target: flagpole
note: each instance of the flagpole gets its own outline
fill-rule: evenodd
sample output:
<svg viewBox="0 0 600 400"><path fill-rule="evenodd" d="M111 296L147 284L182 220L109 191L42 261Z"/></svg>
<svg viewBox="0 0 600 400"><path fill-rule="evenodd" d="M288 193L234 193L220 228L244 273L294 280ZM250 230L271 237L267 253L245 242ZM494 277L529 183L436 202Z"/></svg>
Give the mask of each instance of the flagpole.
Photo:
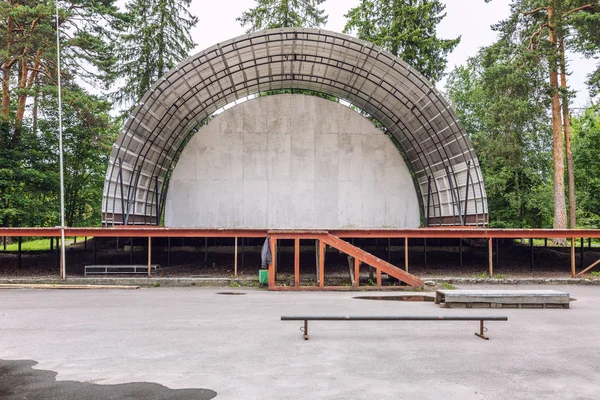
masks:
<svg viewBox="0 0 600 400"><path fill-rule="evenodd" d="M65 279L66 277L65 226L64 184L64 175L63 152L62 117L61 81L60 52L59 19L59 9L58 0L56 0L56 33L57 55L57 66L58 100L59 143L60 176L60 206L61 228L61 266L60 275L61 279Z"/></svg>

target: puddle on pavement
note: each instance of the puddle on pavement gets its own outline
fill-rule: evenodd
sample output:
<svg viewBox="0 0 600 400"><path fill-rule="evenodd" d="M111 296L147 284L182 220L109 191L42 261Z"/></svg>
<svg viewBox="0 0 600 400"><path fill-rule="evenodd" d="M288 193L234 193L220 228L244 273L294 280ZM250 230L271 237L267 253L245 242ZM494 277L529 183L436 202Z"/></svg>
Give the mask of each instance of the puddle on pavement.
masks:
<svg viewBox="0 0 600 400"><path fill-rule="evenodd" d="M162 400L166 399L179 400L210 400L216 397L217 393L213 390L201 388L171 389L158 383L148 382L135 382L111 385L107 384L96 384L91 382L67 381L56 381L57 372L33 368L38 362L31 360L0 360L0 399L5 400L35 399L54 400L101 399L129 399ZM99 378L92 381L102 381L106 378Z"/></svg>
<svg viewBox="0 0 600 400"><path fill-rule="evenodd" d="M246 295L246 293L240 292L218 292L215 294L222 295Z"/></svg>
<svg viewBox="0 0 600 400"><path fill-rule="evenodd" d="M435 298L428 296L410 296L403 295L399 296L362 296L352 297L355 299L371 300L394 301L398 301L421 302L434 302Z"/></svg>

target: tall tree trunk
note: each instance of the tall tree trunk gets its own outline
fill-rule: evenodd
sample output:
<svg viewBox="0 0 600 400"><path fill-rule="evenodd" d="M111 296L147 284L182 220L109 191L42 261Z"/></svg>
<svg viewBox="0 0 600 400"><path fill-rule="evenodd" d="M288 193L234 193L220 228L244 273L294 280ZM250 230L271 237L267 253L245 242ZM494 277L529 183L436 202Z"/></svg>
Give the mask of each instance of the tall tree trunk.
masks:
<svg viewBox="0 0 600 400"><path fill-rule="evenodd" d="M576 203L575 188L574 167L572 151L571 128L569 110L569 101L566 93L567 87L567 77L565 56L564 39L561 37L559 49L560 53L561 87L565 93L562 103L564 132L568 175L569 209L569 224L571 229L576 229Z"/></svg>
<svg viewBox="0 0 600 400"><path fill-rule="evenodd" d="M9 67L3 66L2 71L2 110L1 114L0 121L4 122L8 122L10 118L10 73L11 71Z"/></svg>
<svg viewBox="0 0 600 400"><path fill-rule="evenodd" d="M14 21L12 16L9 16L7 20L7 26L5 35L6 39L5 48L7 55L2 66L2 110L0 118L0 121L4 122L8 122L10 118L10 78L11 68L13 64L8 57L10 56L10 49L12 46L12 34ZM11 6L12 2L10 2Z"/></svg>
<svg viewBox="0 0 600 400"><path fill-rule="evenodd" d="M33 101L32 118L32 131L34 136L37 135L38 125L39 103L40 89L39 84L39 80L36 76L35 83L35 85Z"/></svg>
<svg viewBox="0 0 600 400"><path fill-rule="evenodd" d="M12 139L12 147L15 148L19 146L22 134L22 127L27 97L27 81L28 67L26 58L23 56L19 64L19 76L17 86L18 86L17 103L17 108L14 133Z"/></svg>
<svg viewBox="0 0 600 400"><path fill-rule="evenodd" d="M558 48L557 39L555 31L556 27L555 12L555 0L549 0L548 15L549 40L552 47L552 53L549 59L549 80L552 93L552 116L553 138L554 178L554 218L553 225L554 229L567 229L567 224L564 178L564 136L562 130L562 122L561 109L558 80L558 64L557 60Z"/></svg>

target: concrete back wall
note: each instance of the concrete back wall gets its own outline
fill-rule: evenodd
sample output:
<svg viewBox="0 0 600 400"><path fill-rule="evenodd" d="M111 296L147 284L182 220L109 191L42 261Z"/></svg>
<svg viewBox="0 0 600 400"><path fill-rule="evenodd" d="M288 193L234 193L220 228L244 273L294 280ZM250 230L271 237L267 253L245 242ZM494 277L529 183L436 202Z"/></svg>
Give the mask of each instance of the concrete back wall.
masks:
<svg viewBox="0 0 600 400"><path fill-rule="evenodd" d="M301 95L276 95L253 99L224 111L196 133L182 153L171 180L165 208L165 225L170 227L237 228L266 228L277 229L310 228L328 229L339 228L412 228L420 225L418 200L412 179L402 157L390 139L369 121L348 107L318 97Z"/></svg>

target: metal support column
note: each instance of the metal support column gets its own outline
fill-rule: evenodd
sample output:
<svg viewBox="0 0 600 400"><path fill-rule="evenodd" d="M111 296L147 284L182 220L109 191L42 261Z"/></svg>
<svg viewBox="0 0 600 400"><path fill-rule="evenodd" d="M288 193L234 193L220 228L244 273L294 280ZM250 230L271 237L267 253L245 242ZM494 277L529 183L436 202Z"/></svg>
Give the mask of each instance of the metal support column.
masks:
<svg viewBox="0 0 600 400"><path fill-rule="evenodd" d="M490 237L489 240L489 252L488 250L489 256L489 276L490 278L493 277L493 238Z"/></svg>
<svg viewBox="0 0 600 400"><path fill-rule="evenodd" d="M151 264L152 258L151 254L152 250L152 239L149 235L148 240L148 258L147 256L148 264L148 277L152 276L151 275Z"/></svg>
<svg viewBox="0 0 600 400"><path fill-rule="evenodd" d="M581 238L580 241L580 269L583 269L584 265L584 238Z"/></svg>
<svg viewBox="0 0 600 400"><path fill-rule="evenodd" d="M294 286L299 288L300 284L300 239L295 237L294 242Z"/></svg>
<svg viewBox="0 0 600 400"><path fill-rule="evenodd" d="M575 249L575 240L572 236L571 241L571 270L572 278L575 278L576 276Z"/></svg>
<svg viewBox="0 0 600 400"><path fill-rule="evenodd" d="M325 252L325 243L321 240L319 240L319 287L324 287L324 272Z"/></svg>
<svg viewBox="0 0 600 400"><path fill-rule="evenodd" d="M170 267L171 265L171 239L169 236L167 239L167 267Z"/></svg>
<svg viewBox="0 0 600 400"><path fill-rule="evenodd" d="M21 269L22 264L22 237L18 237L18 269Z"/></svg>
<svg viewBox="0 0 600 400"><path fill-rule="evenodd" d="M459 261L460 267L462 270L463 264L463 246L462 239L459 239Z"/></svg>
<svg viewBox="0 0 600 400"><path fill-rule="evenodd" d="M238 238L236 237L234 237L235 242L234 243L234 278L236 278L237 280L238 272Z"/></svg>

